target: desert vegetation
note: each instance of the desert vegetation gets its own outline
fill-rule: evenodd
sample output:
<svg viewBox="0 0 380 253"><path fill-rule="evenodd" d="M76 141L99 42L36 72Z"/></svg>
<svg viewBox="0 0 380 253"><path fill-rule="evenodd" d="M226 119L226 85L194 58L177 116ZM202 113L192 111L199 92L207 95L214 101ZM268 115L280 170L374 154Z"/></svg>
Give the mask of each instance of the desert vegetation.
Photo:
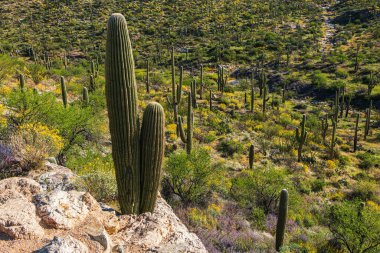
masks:
<svg viewBox="0 0 380 253"><path fill-rule="evenodd" d="M376 0L342 1L324 0L260 1L183 1L113 1L105 0L47 1L4 1L0 7L0 23L3 31L0 35L0 179L23 175L41 169L45 160L71 168L79 176L75 187L89 192L99 201L106 203L123 213L136 214L153 211L158 190L190 230L196 233L210 252L379 252L380 248L380 69L380 4Z"/></svg>

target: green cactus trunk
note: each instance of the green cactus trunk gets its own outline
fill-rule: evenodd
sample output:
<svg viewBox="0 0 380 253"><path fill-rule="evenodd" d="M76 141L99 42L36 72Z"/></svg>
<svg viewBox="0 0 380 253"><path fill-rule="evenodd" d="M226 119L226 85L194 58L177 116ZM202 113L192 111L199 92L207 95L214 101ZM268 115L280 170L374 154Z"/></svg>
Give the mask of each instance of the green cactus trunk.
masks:
<svg viewBox="0 0 380 253"><path fill-rule="evenodd" d="M212 110L212 90L210 90L209 93L209 108L211 112Z"/></svg>
<svg viewBox="0 0 380 253"><path fill-rule="evenodd" d="M288 210L288 193L286 189L282 189L280 196L279 209L277 224L276 229L276 246L275 244L276 251L279 251L283 244L285 234L285 230L287 218Z"/></svg>
<svg viewBox="0 0 380 253"><path fill-rule="evenodd" d="M358 133L359 117L360 117L359 114L359 112L356 116L355 129L354 139L354 143L353 152L356 152L357 150L358 137Z"/></svg>
<svg viewBox="0 0 380 253"><path fill-rule="evenodd" d="M67 92L64 78L62 75L60 78L61 87L61 91L63 104L66 109L67 106Z"/></svg>
<svg viewBox="0 0 380 253"><path fill-rule="evenodd" d="M200 94L200 98L202 101L203 97L204 86L203 73L203 66L201 63L200 72L200 92L199 96Z"/></svg>
<svg viewBox="0 0 380 253"><path fill-rule="evenodd" d="M95 79L93 75L90 75L90 91L95 91L96 89Z"/></svg>
<svg viewBox="0 0 380 253"><path fill-rule="evenodd" d="M150 75L149 77L150 72L149 74L150 70L149 62L147 59L146 64L146 91L149 95L150 91L150 77L149 79Z"/></svg>
<svg viewBox="0 0 380 253"><path fill-rule="evenodd" d="M89 99L88 90L85 86L83 89L83 101L85 105L88 105L89 103Z"/></svg>
<svg viewBox="0 0 380 253"><path fill-rule="evenodd" d="M254 159L254 145L250 145L249 150L249 168L252 169L253 169Z"/></svg>
<svg viewBox="0 0 380 253"><path fill-rule="evenodd" d="M325 143L328 129L329 125L328 124L328 115L325 116L325 117L321 119L321 123L322 137L323 143Z"/></svg>
<svg viewBox="0 0 380 253"><path fill-rule="evenodd" d="M255 92L253 84L251 86L251 90L250 105L250 110L252 114L254 111L254 106Z"/></svg>
<svg viewBox="0 0 380 253"><path fill-rule="evenodd" d="M306 123L306 115L303 115L303 118L301 124L301 131L299 131L299 128L296 128L296 140L298 143L298 157L297 161L300 162L302 158L302 155L303 147L305 143L307 137L307 133L305 125Z"/></svg>
<svg viewBox="0 0 380 253"><path fill-rule="evenodd" d="M337 124L333 119L332 126L332 135L330 145L328 146L329 148L329 155L330 159L333 159L334 157L335 147L337 142L336 137L336 132Z"/></svg>
<svg viewBox="0 0 380 253"><path fill-rule="evenodd" d="M366 117L365 122L364 136L364 140L367 140L367 136L369 135L370 123L370 110L371 109L367 108L365 114Z"/></svg>
<svg viewBox="0 0 380 253"><path fill-rule="evenodd" d="M140 137L140 174L141 182L140 213L151 212L154 210L162 172L161 169L164 153L164 149L165 141L164 143L165 134L164 130L165 124L164 110L160 104L153 102L148 105L144 112Z"/></svg>
<svg viewBox="0 0 380 253"><path fill-rule="evenodd" d="M187 121L187 134L185 134L182 117L180 115L177 124L178 132L180 133L180 137L182 141L186 144L186 148L187 154L190 154L192 149L193 128L193 121L192 102L192 95L193 94L189 93L188 98L188 102Z"/></svg>
<svg viewBox="0 0 380 253"><path fill-rule="evenodd" d="M19 78L20 90L23 91L25 86L25 78L23 74L20 74Z"/></svg>
<svg viewBox="0 0 380 253"><path fill-rule="evenodd" d="M266 85L263 89L263 97L262 95L263 100L263 104L262 108L263 118L265 119L266 114L267 102L268 102L270 98L266 96L268 96L268 89Z"/></svg>

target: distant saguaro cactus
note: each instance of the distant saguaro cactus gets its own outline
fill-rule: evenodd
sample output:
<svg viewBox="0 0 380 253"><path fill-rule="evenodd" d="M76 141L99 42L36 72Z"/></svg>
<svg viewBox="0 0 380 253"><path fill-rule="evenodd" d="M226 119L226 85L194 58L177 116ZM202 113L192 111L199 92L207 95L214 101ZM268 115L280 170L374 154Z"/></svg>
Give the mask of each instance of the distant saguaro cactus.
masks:
<svg viewBox="0 0 380 253"><path fill-rule="evenodd" d="M21 74L20 73L19 78L20 89L23 91L25 86L25 79L23 74Z"/></svg>
<svg viewBox="0 0 380 253"><path fill-rule="evenodd" d="M328 122L328 115L324 115L326 116L322 118L321 121L321 125L322 135L323 143L325 143L328 129L329 125Z"/></svg>
<svg viewBox="0 0 380 253"><path fill-rule="evenodd" d="M182 92L183 72L183 67L180 68L180 81L178 85L176 87L175 80L175 64L174 51L174 47L172 47L171 54L171 61L172 81L172 97L171 101L169 97L167 97L167 98L169 105L171 105L173 109L173 112L174 122L177 123L178 115L178 107L180 103L181 99Z"/></svg>
<svg viewBox="0 0 380 253"><path fill-rule="evenodd" d="M252 169L253 169L254 157L254 146L252 143L249 148L249 168Z"/></svg>
<svg viewBox="0 0 380 253"><path fill-rule="evenodd" d="M298 143L298 162L300 162L302 158L302 153L303 147L305 143L307 137L308 131L307 133L305 125L306 123L306 115L303 115L303 118L301 124L301 132L297 126L296 131L296 140Z"/></svg>
<svg viewBox="0 0 380 253"><path fill-rule="evenodd" d="M334 157L335 147L337 143L336 133L337 123L333 118L332 120L332 133L331 140L330 144L327 144L327 145L329 149L329 153L330 159L333 159Z"/></svg>
<svg viewBox="0 0 380 253"><path fill-rule="evenodd" d="M85 105L86 103L86 105L89 104L89 98L88 91L87 87L84 87L82 92L83 94L82 93L83 97L83 101Z"/></svg>
<svg viewBox="0 0 380 253"><path fill-rule="evenodd" d="M265 119L266 112L267 102L271 99L268 96L268 89L266 85L263 89L263 94L262 98L263 102L262 101L263 106L262 104L262 110L263 116Z"/></svg>
<svg viewBox="0 0 380 253"><path fill-rule="evenodd" d="M276 246L275 244L276 251L279 251L283 244L285 232L285 228L287 219L288 207L288 193L286 189L282 189L280 196L279 208L277 224L276 229Z"/></svg>
<svg viewBox="0 0 380 253"><path fill-rule="evenodd" d="M356 116L355 128L354 139L354 145L353 152L356 152L357 150L358 136L358 132L359 116L360 118L359 114L359 112Z"/></svg>
<svg viewBox="0 0 380 253"><path fill-rule="evenodd" d="M149 95L150 91L150 74L149 76L150 69L149 60L146 60L146 91Z"/></svg>
<svg viewBox="0 0 380 253"><path fill-rule="evenodd" d="M193 128L193 120L192 101L192 95L190 92L188 95L188 102L187 121L187 134L185 134L182 117L180 115L177 122L178 132L180 133L180 137L182 141L186 144L186 148L187 154L190 154L192 149Z"/></svg>
<svg viewBox="0 0 380 253"><path fill-rule="evenodd" d="M112 14L108 21L105 68L106 86L106 96L112 145L112 153L116 174L116 178L118 190L118 198L122 214L137 214L145 212L152 212L155 205L161 173L161 168L164 151L164 130L165 120L164 111L161 105L155 102L148 105L144 112L141 130L139 128L137 106L137 89L135 77L134 63L131 43L129 37L126 20L122 14Z"/></svg>
<svg viewBox="0 0 380 253"><path fill-rule="evenodd" d="M255 96L255 92L253 84L251 86L251 90L250 105L250 110L253 114L254 110L254 104Z"/></svg>
<svg viewBox="0 0 380 253"><path fill-rule="evenodd" d="M62 99L64 107L67 107L67 93L64 77L62 76L60 77L61 89Z"/></svg>

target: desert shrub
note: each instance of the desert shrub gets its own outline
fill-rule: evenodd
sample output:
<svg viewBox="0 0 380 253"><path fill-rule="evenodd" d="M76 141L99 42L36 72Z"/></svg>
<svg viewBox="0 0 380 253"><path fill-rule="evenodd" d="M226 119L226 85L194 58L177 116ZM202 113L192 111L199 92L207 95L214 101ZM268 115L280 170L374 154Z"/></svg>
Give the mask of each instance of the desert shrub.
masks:
<svg viewBox="0 0 380 253"><path fill-rule="evenodd" d="M378 201L380 200L377 196L376 191L377 193L377 190L376 183L369 181L357 181L352 187L352 191L347 194L347 199L351 200L355 199L359 199L363 201L373 200Z"/></svg>
<svg viewBox="0 0 380 253"><path fill-rule="evenodd" d="M11 57L5 54L0 54L0 84L7 78L15 74L16 71L21 69L23 65L23 63L21 60L14 58Z"/></svg>
<svg viewBox="0 0 380 253"><path fill-rule="evenodd" d="M314 72L311 77L311 81L313 85L321 88L326 87L327 87L328 83L328 79L327 75L318 70Z"/></svg>
<svg viewBox="0 0 380 253"><path fill-rule="evenodd" d="M325 181L320 179L315 179L317 180L312 181L311 186L311 190L314 192L318 192L322 191L325 185Z"/></svg>
<svg viewBox="0 0 380 253"><path fill-rule="evenodd" d="M116 200L117 196L117 186L115 176L115 172L111 156L105 157L98 157L84 165L78 172L79 176L75 183L79 189L89 192L93 197L99 201L107 202Z"/></svg>
<svg viewBox="0 0 380 253"><path fill-rule="evenodd" d="M30 75L33 81L36 85L40 83L44 78L46 75L46 68L41 65L32 63L32 64L29 65L28 68Z"/></svg>
<svg viewBox="0 0 380 253"><path fill-rule="evenodd" d="M231 157L232 156L236 153L240 153L243 151L244 147L241 141L233 139L225 139L221 141L217 147L217 150L222 153L222 155L226 157L229 156Z"/></svg>
<svg viewBox="0 0 380 253"><path fill-rule="evenodd" d="M169 185L171 192L178 196L184 204L197 203L203 203L207 201L211 191L210 182L213 176L218 171L213 169L210 155L207 149L201 148L194 148L189 155L183 150L177 152L170 155L165 164L164 169L167 174L165 181Z"/></svg>
<svg viewBox="0 0 380 253"><path fill-rule="evenodd" d="M259 168L254 171L244 171L237 176L232 180L231 195L241 206L249 208L255 206L263 209L266 214L274 212L279 196L280 191L285 188L291 191L293 187L291 181L288 179L284 170L270 166L263 168Z"/></svg>
<svg viewBox="0 0 380 253"><path fill-rule="evenodd" d="M362 169L369 169L373 167L378 166L380 165L380 157L377 156L373 154L366 152L367 153L362 153L357 155L357 156L360 160L359 167Z"/></svg>
<svg viewBox="0 0 380 253"><path fill-rule="evenodd" d="M373 252L379 252L380 248L380 212L369 206L363 206L358 202L344 202L342 203L331 206L327 214L327 224L334 238L344 246L348 252L354 253Z"/></svg>
<svg viewBox="0 0 380 253"><path fill-rule="evenodd" d="M63 140L56 129L51 129L48 127L39 123L32 124L28 123L20 126L10 137L9 144L15 156L19 158L21 162L21 166L28 170L33 169L39 167L46 158L50 156L56 156L63 146Z"/></svg>

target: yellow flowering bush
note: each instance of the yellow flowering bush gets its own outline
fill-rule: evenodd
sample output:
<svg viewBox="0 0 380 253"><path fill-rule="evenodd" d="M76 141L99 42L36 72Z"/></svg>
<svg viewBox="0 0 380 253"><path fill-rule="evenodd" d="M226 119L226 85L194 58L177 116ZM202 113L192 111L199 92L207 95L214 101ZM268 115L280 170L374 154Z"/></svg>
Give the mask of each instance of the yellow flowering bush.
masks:
<svg viewBox="0 0 380 253"><path fill-rule="evenodd" d="M188 214L189 222L194 226L199 226L203 228L210 229L214 228L217 224L217 220L212 216L206 212L202 210L200 210L196 208L190 208Z"/></svg>
<svg viewBox="0 0 380 253"><path fill-rule="evenodd" d="M52 129L42 124L38 123L29 123L27 124L21 125L18 129L11 137L10 145L15 153L22 161L22 165L29 169L33 169L37 167L41 164L43 160L50 156L56 156L63 147L64 143L62 137L58 134L58 130Z"/></svg>
<svg viewBox="0 0 380 253"><path fill-rule="evenodd" d="M337 167L335 162L331 160L327 160L326 163L326 167L331 170L335 170L336 168Z"/></svg>

